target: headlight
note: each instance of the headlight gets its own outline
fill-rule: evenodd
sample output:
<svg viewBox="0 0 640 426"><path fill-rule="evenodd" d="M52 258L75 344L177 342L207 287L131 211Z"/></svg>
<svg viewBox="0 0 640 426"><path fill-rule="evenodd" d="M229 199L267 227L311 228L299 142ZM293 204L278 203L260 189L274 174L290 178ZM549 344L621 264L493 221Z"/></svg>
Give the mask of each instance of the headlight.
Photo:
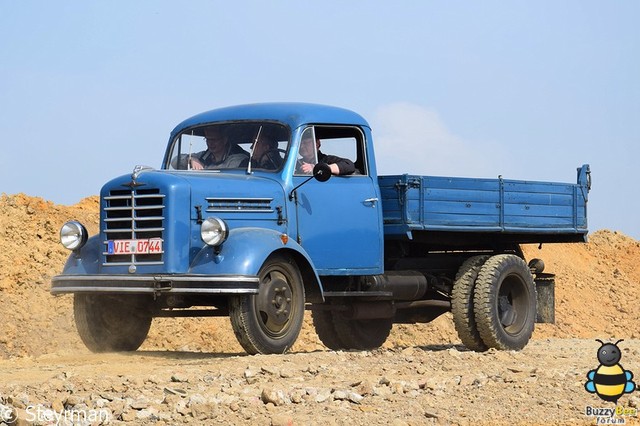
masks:
<svg viewBox="0 0 640 426"><path fill-rule="evenodd" d="M204 242L208 245L213 246L218 246L224 242L227 238L228 234L228 228L225 222L218 218L214 217L210 217L203 221L201 225L201 237Z"/></svg>
<svg viewBox="0 0 640 426"><path fill-rule="evenodd" d="M81 248L87 241L88 237L88 233L85 227L80 223L76 221L70 221L65 223L62 227L60 231L60 240L62 245L66 248L70 250L76 250Z"/></svg>

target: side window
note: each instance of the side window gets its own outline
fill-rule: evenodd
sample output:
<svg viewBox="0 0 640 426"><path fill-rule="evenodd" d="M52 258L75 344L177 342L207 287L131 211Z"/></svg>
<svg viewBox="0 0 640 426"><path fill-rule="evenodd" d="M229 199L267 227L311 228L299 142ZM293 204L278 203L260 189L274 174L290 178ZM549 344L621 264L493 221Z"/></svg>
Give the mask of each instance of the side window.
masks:
<svg viewBox="0 0 640 426"><path fill-rule="evenodd" d="M189 159L198 154L207 150L206 140L203 136L199 136L185 132L184 134L179 135L174 145L168 166L168 170L185 170L190 169L189 164Z"/></svg>
<svg viewBox="0 0 640 426"><path fill-rule="evenodd" d="M298 165L296 169L296 174L310 174L315 164L319 161L337 165L341 172L333 174L350 175L364 175L368 174L364 145L364 136L360 128L345 126L336 127L330 126L314 126L308 128L303 132L298 157Z"/></svg>
<svg viewBox="0 0 640 426"><path fill-rule="evenodd" d="M355 164L357 160L357 142L355 138L351 137L339 137L337 138L326 138L320 139L320 147L319 152L323 155L329 158L334 157L340 157L349 160Z"/></svg>
<svg viewBox="0 0 640 426"><path fill-rule="evenodd" d="M312 174L313 168L318 161L317 154L317 144L314 129L313 127L309 127L302 132L301 140L298 152L295 173L297 175L307 175Z"/></svg>

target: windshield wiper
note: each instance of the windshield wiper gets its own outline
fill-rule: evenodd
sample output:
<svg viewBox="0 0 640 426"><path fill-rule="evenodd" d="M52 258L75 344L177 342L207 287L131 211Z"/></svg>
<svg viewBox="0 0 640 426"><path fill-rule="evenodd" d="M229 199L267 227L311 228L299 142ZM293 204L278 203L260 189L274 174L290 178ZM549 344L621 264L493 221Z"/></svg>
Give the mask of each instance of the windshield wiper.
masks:
<svg viewBox="0 0 640 426"><path fill-rule="evenodd" d="M255 140L250 149L249 159L247 169L247 174L251 174L252 170L251 171L252 165L252 158L254 150L258 142L263 126L261 125L258 130Z"/></svg>

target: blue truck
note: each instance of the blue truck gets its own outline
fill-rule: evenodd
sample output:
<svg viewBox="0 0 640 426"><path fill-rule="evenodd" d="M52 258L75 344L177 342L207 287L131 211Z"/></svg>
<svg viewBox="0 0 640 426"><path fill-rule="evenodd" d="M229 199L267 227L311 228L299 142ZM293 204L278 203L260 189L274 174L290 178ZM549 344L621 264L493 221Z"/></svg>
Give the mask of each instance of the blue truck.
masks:
<svg viewBox="0 0 640 426"><path fill-rule="evenodd" d="M172 129L161 168L138 166L132 172L107 182L100 191L100 232L90 238L84 225L74 220L65 223L60 231L61 243L71 251L62 273L52 278L51 294L73 294L75 323L81 339L91 351L134 351L144 342L154 317L228 316L240 345L250 354L286 353L297 339L307 310L320 340L330 349L371 349L383 345L395 323L426 323L449 311L463 345L480 352L489 348L519 350L529 342L536 322L554 322L554 275L545 272L542 259L525 260L520 245L587 241L587 201L592 179L588 164L578 168L576 184L527 181L404 175L378 176L371 129L364 117L343 108L301 103L266 103L219 108L190 117Z"/></svg>

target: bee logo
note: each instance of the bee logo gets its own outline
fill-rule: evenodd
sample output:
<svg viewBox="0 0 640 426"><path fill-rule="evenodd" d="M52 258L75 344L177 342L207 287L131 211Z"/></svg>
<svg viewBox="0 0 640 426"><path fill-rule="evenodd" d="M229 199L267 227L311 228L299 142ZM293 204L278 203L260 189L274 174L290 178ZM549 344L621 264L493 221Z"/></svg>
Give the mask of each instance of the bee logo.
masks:
<svg viewBox="0 0 640 426"><path fill-rule="evenodd" d="M636 388L635 383L631 380L633 377L633 373L625 370L619 363L622 355L620 349L617 345L624 340L618 340L615 344L611 343L605 343L598 339L596 339L601 345L597 353L597 357L600 364L598 368L587 373L588 380L585 384L585 389L590 393L596 393L603 400L616 403L619 398L625 393L632 393Z"/></svg>

